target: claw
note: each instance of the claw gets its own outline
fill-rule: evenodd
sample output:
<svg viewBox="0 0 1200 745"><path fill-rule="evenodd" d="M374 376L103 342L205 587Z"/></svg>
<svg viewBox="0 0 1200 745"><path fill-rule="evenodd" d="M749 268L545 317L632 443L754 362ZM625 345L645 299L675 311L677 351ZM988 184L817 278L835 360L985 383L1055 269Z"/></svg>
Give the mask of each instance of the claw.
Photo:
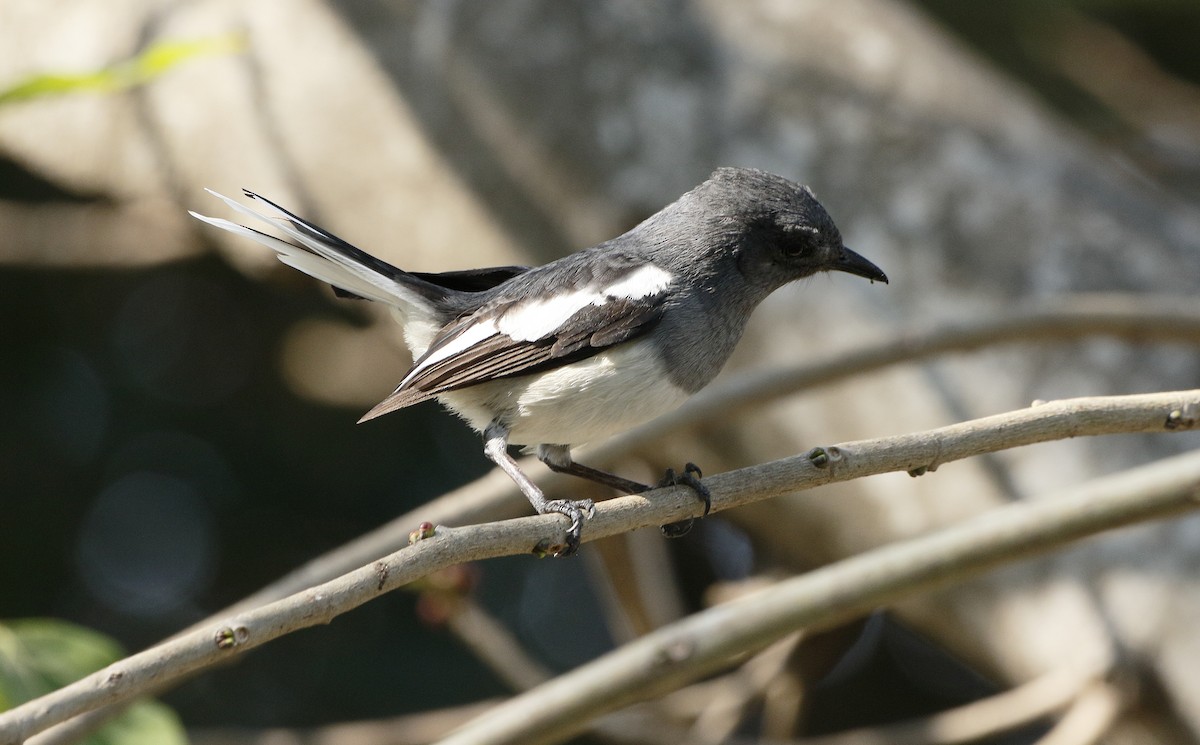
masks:
<svg viewBox="0 0 1200 745"><path fill-rule="evenodd" d="M701 481L702 473L699 467L690 462L685 465L682 474L676 474L673 469L668 468L663 478L658 484L659 488L670 486L686 486L692 489L704 502L703 516L707 516L711 509L711 492ZM690 531L694 523L694 517L685 520L661 526L660 530L665 537L676 538L685 535Z"/></svg>
<svg viewBox="0 0 1200 745"><path fill-rule="evenodd" d="M678 538L687 535L691 530L695 522L694 518L690 517L684 520L660 526L660 531L666 538Z"/></svg>
<svg viewBox="0 0 1200 745"><path fill-rule="evenodd" d="M704 506L703 517L707 517L711 511L712 499L710 490L701 482L702 476L701 468L690 462L685 465L684 471L676 481L676 485L685 485L692 489L704 501Z"/></svg>
<svg viewBox="0 0 1200 745"><path fill-rule="evenodd" d="M554 553L555 556L563 557L570 556L576 553L580 547L583 519L594 517L595 513L595 505L593 500L588 499L579 501L563 500L552 500L546 503L543 513L556 513L566 515L571 521L566 533L566 541L564 546Z"/></svg>

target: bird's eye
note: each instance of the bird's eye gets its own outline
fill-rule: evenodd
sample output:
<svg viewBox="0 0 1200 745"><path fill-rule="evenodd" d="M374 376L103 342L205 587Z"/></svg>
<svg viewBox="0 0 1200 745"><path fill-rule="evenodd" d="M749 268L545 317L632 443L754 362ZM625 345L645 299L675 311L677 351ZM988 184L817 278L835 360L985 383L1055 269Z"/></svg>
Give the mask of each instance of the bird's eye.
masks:
<svg viewBox="0 0 1200 745"><path fill-rule="evenodd" d="M788 259L798 259L803 258L810 254L812 249L811 245L806 242L793 240L784 243L781 248L782 256Z"/></svg>
<svg viewBox="0 0 1200 745"><path fill-rule="evenodd" d="M816 230L808 226L790 225L784 227L779 245L780 255L785 259L793 261L809 257L814 252L814 244L818 234Z"/></svg>

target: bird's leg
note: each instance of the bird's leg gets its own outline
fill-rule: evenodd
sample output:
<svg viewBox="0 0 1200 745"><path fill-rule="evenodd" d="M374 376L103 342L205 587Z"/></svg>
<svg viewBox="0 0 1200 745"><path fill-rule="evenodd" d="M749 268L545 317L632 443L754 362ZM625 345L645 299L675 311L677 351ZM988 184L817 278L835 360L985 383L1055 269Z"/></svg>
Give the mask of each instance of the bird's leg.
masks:
<svg viewBox="0 0 1200 745"><path fill-rule="evenodd" d="M511 478L539 514L556 513L562 514L570 519L565 546L554 555L559 556L570 556L578 550L580 544L582 523L585 517L592 517L595 511L594 502L590 500L547 500L543 493L519 468L518 464L508 453L508 429L497 422L493 422L484 430L485 446L485 454Z"/></svg>
<svg viewBox="0 0 1200 745"><path fill-rule="evenodd" d="M627 494L637 494L652 489L651 485L644 484L598 469L574 462L568 447L560 445L539 445L537 453L538 458L553 471L585 479Z"/></svg>
<svg viewBox="0 0 1200 745"><path fill-rule="evenodd" d="M655 487L624 478L611 473L575 462L571 457L569 447L560 445L541 445L538 449L538 457L550 470L589 480L627 494L638 494ZM701 481L702 475L700 470L694 463L687 463L682 473L678 474L670 468L656 486L660 488L671 486L689 486L704 502L704 516L708 515L711 508L711 493ZM661 526L661 530L666 537L681 537L689 532L694 522L693 517L683 521Z"/></svg>

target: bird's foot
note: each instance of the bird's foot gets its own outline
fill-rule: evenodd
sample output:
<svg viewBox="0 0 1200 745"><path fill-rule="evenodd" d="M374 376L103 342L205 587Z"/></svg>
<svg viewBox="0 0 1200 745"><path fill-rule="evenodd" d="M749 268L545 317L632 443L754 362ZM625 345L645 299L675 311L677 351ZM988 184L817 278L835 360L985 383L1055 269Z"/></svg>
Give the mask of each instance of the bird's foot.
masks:
<svg viewBox="0 0 1200 745"><path fill-rule="evenodd" d="M702 500L704 504L703 516L707 516L711 509L711 494L708 488L701 482L702 472L695 464L690 462L685 465L682 473L677 474L673 469L667 469L663 479L657 484L658 488L673 486L686 486L692 489ZM689 518L685 520L660 526L660 530L666 537L675 538L685 535L690 531L694 523L694 518Z"/></svg>
<svg viewBox="0 0 1200 745"><path fill-rule="evenodd" d="M547 549L547 553L557 557L571 556L577 552L580 546L582 526L584 519L593 517L595 513L594 501L590 499L580 500L564 500L560 499L547 501L539 511L541 514L554 513L562 514L572 520L566 532L566 540L564 545Z"/></svg>

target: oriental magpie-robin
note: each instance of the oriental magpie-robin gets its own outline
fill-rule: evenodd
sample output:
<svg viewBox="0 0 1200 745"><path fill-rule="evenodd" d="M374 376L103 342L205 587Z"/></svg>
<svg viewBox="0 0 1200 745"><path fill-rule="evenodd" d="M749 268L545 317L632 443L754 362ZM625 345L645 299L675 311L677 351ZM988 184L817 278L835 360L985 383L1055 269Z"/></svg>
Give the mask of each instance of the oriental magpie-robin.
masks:
<svg viewBox="0 0 1200 745"><path fill-rule="evenodd" d="M264 215L213 191L233 209L269 224L286 237L280 238L222 219L191 214L208 223L255 240L276 251L283 262L333 286L338 295L383 302L394 309L415 362L392 393L362 417L364 421L434 397L484 435L486 455L514 480L538 513L559 512L571 521L560 555L577 551L583 519L595 510L591 500L549 500L508 455L508 445L536 446L537 456L553 470L593 480L631 494L651 487L573 462L570 446L605 438L674 409L714 378L731 354L753 309L770 293L789 282L824 271L837 270L886 283L888 277L872 263L844 246L836 225L808 188L760 170L721 167L707 180L621 236L539 267L503 267L443 273L407 272L374 257L252 192L243 193L268 207ZM669 471L664 483L691 485L709 503L697 469L691 463L679 478Z"/></svg>

